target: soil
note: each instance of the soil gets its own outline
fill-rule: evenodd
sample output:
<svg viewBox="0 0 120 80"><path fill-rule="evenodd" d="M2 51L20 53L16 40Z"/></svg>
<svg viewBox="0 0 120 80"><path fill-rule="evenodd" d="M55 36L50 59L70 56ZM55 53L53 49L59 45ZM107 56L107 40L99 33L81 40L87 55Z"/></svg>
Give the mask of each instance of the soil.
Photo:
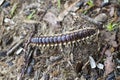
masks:
<svg viewBox="0 0 120 80"><path fill-rule="evenodd" d="M120 80L120 42L120 8L120 4L119 0L112 1L107 3L101 0L97 0L93 1L93 7L89 4L91 0L60 0L60 6L58 3L59 0L51 0L53 1L45 0L5 0L0 6L0 80L112 80L117 79L115 80ZM54 44L46 46L40 44L30 43L31 38L35 37L46 36L50 36L61 35L71 33L76 30L82 29L84 28L93 28L96 32L94 36L89 36L83 40L71 42L70 44L66 43L67 44Z"/></svg>

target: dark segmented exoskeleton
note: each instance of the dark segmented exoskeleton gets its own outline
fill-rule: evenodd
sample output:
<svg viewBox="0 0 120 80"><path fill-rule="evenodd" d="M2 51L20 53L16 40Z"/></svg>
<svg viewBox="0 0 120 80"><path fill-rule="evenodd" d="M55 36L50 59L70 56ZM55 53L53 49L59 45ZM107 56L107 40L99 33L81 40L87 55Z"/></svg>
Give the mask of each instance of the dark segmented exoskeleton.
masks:
<svg viewBox="0 0 120 80"><path fill-rule="evenodd" d="M63 45L67 43L73 43L77 41L83 40L87 38L88 38L96 33L96 32L95 28L87 28L83 29L75 30L75 31L63 34L61 34L57 35L57 34L53 36L42 36L42 35L39 37L32 37L30 41L30 43L35 44L37 44L41 46L52 46L56 45L63 44Z"/></svg>

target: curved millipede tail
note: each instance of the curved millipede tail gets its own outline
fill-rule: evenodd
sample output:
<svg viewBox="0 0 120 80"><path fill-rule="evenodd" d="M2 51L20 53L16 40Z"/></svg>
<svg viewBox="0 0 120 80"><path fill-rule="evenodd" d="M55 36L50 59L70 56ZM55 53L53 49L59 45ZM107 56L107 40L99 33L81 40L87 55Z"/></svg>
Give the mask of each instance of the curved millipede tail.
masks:
<svg viewBox="0 0 120 80"><path fill-rule="evenodd" d="M96 32L97 31L93 28L88 28L90 29L80 29L69 33L57 35L51 36L45 36L35 37L31 38L30 43L37 44L42 46L43 45L51 45L62 44L66 43L71 42L79 41L89 37L95 34Z"/></svg>

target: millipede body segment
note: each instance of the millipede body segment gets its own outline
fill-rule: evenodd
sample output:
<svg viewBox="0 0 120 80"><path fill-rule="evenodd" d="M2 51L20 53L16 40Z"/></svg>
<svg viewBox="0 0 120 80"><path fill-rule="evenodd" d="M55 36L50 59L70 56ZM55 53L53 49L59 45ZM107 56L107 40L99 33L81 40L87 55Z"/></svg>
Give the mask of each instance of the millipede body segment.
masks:
<svg viewBox="0 0 120 80"><path fill-rule="evenodd" d="M33 37L31 38L30 43L41 45L49 45L62 44L70 42L73 42L82 40L95 34L96 32L97 31L93 28L88 28L90 29L82 29L76 30L72 32L64 34L57 35L51 36L47 36Z"/></svg>

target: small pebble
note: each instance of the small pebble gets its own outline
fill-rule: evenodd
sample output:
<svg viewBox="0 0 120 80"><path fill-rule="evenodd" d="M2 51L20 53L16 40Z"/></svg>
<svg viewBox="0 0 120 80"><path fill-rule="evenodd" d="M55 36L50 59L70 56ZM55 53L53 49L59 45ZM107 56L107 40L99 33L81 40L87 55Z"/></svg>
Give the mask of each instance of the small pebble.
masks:
<svg viewBox="0 0 120 80"><path fill-rule="evenodd" d="M103 69L104 67L104 65L100 63L98 63L97 66L99 69Z"/></svg>
<svg viewBox="0 0 120 80"><path fill-rule="evenodd" d="M36 61L35 60L34 58L33 58L30 63L30 64L34 66Z"/></svg>
<svg viewBox="0 0 120 80"><path fill-rule="evenodd" d="M15 24L15 22L8 18L5 18L4 21L6 23Z"/></svg>
<svg viewBox="0 0 120 80"><path fill-rule="evenodd" d="M30 76L33 72L34 70L32 65L28 66L27 70L27 74Z"/></svg>
<svg viewBox="0 0 120 80"><path fill-rule="evenodd" d="M0 51L0 57L4 57L8 55L7 54L6 55L7 51Z"/></svg>
<svg viewBox="0 0 120 80"><path fill-rule="evenodd" d="M16 52L17 56L18 55L23 51L23 48L19 48Z"/></svg>
<svg viewBox="0 0 120 80"><path fill-rule="evenodd" d="M13 62L11 61L7 61L8 66L12 66L13 64Z"/></svg>
<svg viewBox="0 0 120 80"><path fill-rule="evenodd" d="M63 57L64 56L51 56L50 59L51 62L53 62L61 60Z"/></svg>
<svg viewBox="0 0 120 80"><path fill-rule="evenodd" d="M89 60L91 68L96 68L96 63L92 56L89 56Z"/></svg>

